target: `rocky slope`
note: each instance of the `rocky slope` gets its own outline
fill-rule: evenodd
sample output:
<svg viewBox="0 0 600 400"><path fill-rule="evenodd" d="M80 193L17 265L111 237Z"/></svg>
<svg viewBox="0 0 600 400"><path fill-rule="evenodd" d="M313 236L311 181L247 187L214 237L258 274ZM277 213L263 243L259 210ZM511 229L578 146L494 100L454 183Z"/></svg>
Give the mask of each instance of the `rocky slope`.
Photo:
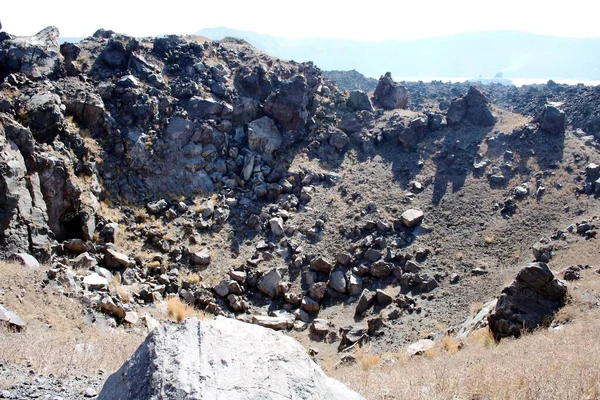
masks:
<svg viewBox="0 0 600 400"><path fill-rule="evenodd" d="M109 325L125 329L141 325L141 312L175 297L209 314L222 315L286 332L311 349L317 359L368 341L379 351L394 351L425 336L458 326L468 315L471 304L489 301L527 263L540 257L530 249L539 239L559 243L567 238L560 229L577 222L573 234L595 239L600 174L597 118L597 89L550 84L522 88L486 87L486 92L462 84L422 83L397 84L387 73L378 81L372 98L362 91L345 92L325 80L316 65L278 60L235 38L212 42L196 37L133 38L102 30L79 43L58 45L58 30L49 27L31 38L0 34L0 256L35 265L29 254L49 266L45 285L81 302L89 315L105 314Z"/></svg>

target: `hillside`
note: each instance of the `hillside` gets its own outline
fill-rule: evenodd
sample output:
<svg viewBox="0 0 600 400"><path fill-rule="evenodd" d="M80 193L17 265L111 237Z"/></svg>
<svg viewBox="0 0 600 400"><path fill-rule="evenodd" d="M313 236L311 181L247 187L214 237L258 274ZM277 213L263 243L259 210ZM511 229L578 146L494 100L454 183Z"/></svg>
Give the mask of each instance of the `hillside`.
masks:
<svg viewBox="0 0 600 400"><path fill-rule="evenodd" d="M600 80L600 68L598 62L600 39L575 39L554 37L518 32L488 32L468 33L449 36L402 41L361 42L348 40L323 38L313 39L290 39L220 27L199 30L198 34L214 39L221 39L228 36L242 38L258 48L276 57L301 61L312 61L325 70L357 70L372 78L378 78L383 71L391 71L398 76L419 78L452 77L463 78L492 77L501 72L505 78L579 79L588 80Z"/></svg>
<svg viewBox="0 0 600 400"><path fill-rule="evenodd" d="M600 94L598 88L555 84L516 87L418 82L401 85L382 69L372 97L361 91L344 91L326 79L318 65L275 58L240 39L213 41L196 36L137 39L103 29L77 43L58 44L59 30L50 26L31 38L0 34L0 275L0 322L1 395L79 398L85 390L94 398L107 377L128 359L150 330L196 315L208 319L218 315L275 330L298 341L323 368L368 398L402 398L402 393L420 392L423 398L579 398L582 393L597 394L600 374L583 355L599 351L586 334L594 335L599 295L597 238L600 186ZM516 358L529 344L545 350L578 334L591 349L568 348L572 370L591 369L584 383L552 392L535 392L552 380L553 363L543 374L531 370L538 354L523 362ZM480 358L506 372L507 394L490 379L474 386ZM489 301L513 292L528 299L525 309L489 306ZM416 342L435 346L406 356ZM525 277L544 276L540 285L527 286ZM462 384L453 387L438 368ZM415 379L401 380L410 369ZM510 369L512 360L526 369Z"/></svg>

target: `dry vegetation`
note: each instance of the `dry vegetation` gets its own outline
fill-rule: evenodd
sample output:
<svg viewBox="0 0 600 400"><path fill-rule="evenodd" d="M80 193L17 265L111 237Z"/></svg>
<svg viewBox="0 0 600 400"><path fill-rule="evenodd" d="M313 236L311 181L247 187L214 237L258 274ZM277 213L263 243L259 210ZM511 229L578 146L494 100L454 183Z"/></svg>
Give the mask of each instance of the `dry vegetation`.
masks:
<svg viewBox="0 0 600 400"><path fill-rule="evenodd" d="M463 349L459 349L460 342L447 336L423 356L410 359L404 354L383 355L378 363L376 355L357 356L357 363L352 365L338 365L331 368L324 367L328 374L344 382L369 399L598 399L600 395L600 343L598 339L600 332L600 274L588 269L582 280L570 286L572 298L569 304L558 313L556 320L568 323L556 330L543 329L516 340L504 340L498 344L494 343L487 329L476 331L467 338Z"/></svg>
<svg viewBox="0 0 600 400"><path fill-rule="evenodd" d="M40 286L45 270L25 270L21 265L0 262L0 303L19 314L27 323L27 327L24 331L16 333L4 327L0 328L0 361L10 364L28 365L39 374L76 375L90 373L97 373L101 370L108 372L115 370L129 358L145 337L145 331L128 331L84 323L81 303L77 300L59 294L50 288L45 289ZM11 382L0 382L0 389Z"/></svg>
<svg viewBox="0 0 600 400"><path fill-rule="evenodd" d="M196 317L202 319L206 316L203 312L196 309L193 306L182 301L177 297L173 297L167 300L167 312L169 317L174 319L179 323L183 322L186 318L191 317Z"/></svg>

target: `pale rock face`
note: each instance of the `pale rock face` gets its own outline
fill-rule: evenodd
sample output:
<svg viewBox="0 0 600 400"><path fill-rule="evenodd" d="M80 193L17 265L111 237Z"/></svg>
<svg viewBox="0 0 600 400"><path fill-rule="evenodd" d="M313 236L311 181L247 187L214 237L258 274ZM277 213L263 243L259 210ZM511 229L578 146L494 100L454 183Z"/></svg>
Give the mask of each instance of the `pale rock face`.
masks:
<svg viewBox="0 0 600 400"><path fill-rule="evenodd" d="M108 379L98 397L99 400L172 399L299 399L326 400L336 399L350 400L363 398L341 383L326 376L323 372L309 357L302 346L291 338L272 330L230 319L220 317L214 320L204 320L190 319L180 325L163 325L155 329L138 349L130 360Z"/></svg>

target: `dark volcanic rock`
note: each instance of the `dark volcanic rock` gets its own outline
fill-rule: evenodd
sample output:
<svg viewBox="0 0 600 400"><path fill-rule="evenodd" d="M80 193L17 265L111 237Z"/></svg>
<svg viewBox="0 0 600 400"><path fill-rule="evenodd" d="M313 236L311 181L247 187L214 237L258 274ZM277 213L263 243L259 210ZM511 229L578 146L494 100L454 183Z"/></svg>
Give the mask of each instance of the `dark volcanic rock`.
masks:
<svg viewBox="0 0 600 400"><path fill-rule="evenodd" d="M475 125L482 126L491 126L495 124L497 118L491 111L489 107L490 103L487 97L478 89L474 86L471 86L465 96L453 100L448 110L447 114L448 124L453 125L460 123L465 118Z"/></svg>
<svg viewBox="0 0 600 400"><path fill-rule="evenodd" d="M559 134L564 133L565 127L565 113L556 106L557 105L549 104L544 107L541 117L540 129L545 132L551 134Z"/></svg>
<svg viewBox="0 0 600 400"><path fill-rule="evenodd" d="M51 76L56 73L60 73L61 68L62 58L58 41L59 35L58 29L54 27L47 27L33 36L15 37L0 42L0 82L9 74L17 72L21 72L31 79L39 79Z"/></svg>
<svg viewBox="0 0 600 400"><path fill-rule="evenodd" d="M567 288L562 282L556 279L546 264L541 262L535 262L524 268L518 273L516 279L507 287L503 291L499 298L495 309L488 318L490 328L496 339L513 336L519 337L523 330L531 331L543 323L556 312L559 308L563 306L566 298Z"/></svg>
<svg viewBox="0 0 600 400"><path fill-rule="evenodd" d="M408 101L408 92L405 87L397 83L393 80L390 72L386 72L386 74L380 78L372 99L375 106L389 110L406 108Z"/></svg>

